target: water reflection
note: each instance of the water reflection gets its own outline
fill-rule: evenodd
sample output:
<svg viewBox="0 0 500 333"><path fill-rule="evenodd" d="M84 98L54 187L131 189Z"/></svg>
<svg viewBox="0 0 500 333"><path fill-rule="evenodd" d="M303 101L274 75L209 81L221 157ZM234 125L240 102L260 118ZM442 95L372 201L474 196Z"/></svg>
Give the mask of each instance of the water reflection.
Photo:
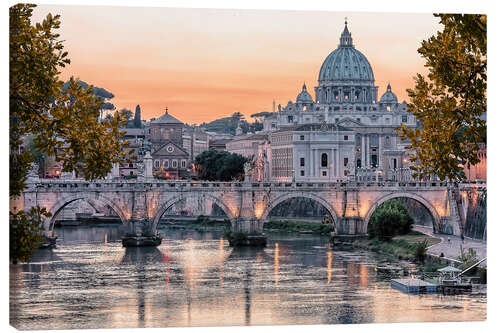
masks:
<svg viewBox="0 0 500 333"><path fill-rule="evenodd" d="M100 228L63 228L59 230L60 240L57 249L37 251L30 264L10 266L11 289L10 294L11 323L19 329L46 329L191 326L354 323L411 321L480 320L486 317L486 297L481 295L439 296L410 296L391 289L388 280L378 280L375 273L376 259L367 253L351 253L332 250L325 238L311 235L269 234L269 246L263 249L249 248L232 249L222 238L222 232L201 233L190 230L165 230L167 237L159 248L123 248L119 240L119 227Z"/></svg>

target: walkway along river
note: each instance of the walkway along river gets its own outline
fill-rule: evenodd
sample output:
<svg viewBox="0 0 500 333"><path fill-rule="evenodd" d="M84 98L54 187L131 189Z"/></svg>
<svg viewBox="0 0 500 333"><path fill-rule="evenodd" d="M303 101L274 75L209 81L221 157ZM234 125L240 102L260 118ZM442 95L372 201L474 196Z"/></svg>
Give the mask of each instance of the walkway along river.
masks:
<svg viewBox="0 0 500 333"><path fill-rule="evenodd" d="M11 324L18 329L54 329L242 325L362 323L387 322L472 321L486 320L486 293L476 293L453 296L431 295L408 295L392 289L388 279L376 275L377 259L370 253L331 250L326 236L268 233L268 246L263 249L248 248L240 249L231 248L222 237L223 231L199 231L175 229L164 229L166 236L161 246L154 248L123 248L120 241L123 232L116 226L57 228L59 239L57 248L52 250L38 250L30 264L10 265L10 308Z"/></svg>

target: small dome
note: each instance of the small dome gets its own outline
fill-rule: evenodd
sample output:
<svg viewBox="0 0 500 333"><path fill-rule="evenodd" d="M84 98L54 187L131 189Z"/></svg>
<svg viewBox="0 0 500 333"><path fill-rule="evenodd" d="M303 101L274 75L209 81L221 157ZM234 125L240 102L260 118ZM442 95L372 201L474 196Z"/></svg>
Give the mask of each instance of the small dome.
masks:
<svg viewBox="0 0 500 333"><path fill-rule="evenodd" d="M390 84L388 84L386 92L382 95L380 99L380 103L397 103L397 96L392 92Z"/></svg>
<svg viewBox="0 0 500 333"><path fill-rule="evenodd" d="M312 97L308 92L305 84L304 82L302 89L302 90L297 96L296 102L299 103L313 103L313 101Z"/></svg>

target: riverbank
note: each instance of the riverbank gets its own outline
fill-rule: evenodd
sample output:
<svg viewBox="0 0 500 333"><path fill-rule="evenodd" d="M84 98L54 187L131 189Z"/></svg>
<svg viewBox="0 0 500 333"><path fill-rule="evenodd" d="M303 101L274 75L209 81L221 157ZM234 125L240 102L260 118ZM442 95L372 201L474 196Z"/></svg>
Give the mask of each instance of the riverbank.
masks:
<svg viewBox="0 0 500 333"><path fill-rule="evenodd" d="M333 230L333 226L316 222L289 221L277 220L272 220L264 224L264 230L267 231L292 232L299 233L316 234L329 235Z"/></svg>
<svg viewBox="0 0 500 333"><path fill-rule="evenodd" d="M415 252L418 244L427 240L429 246L431 246L439 243L441 239L430 236L417 231L412 231L406 235L395 236L390 242L380 240L376 238L368 239L359 239L354 241L351 246L384 255L394 260L400 260L415 261Z"/></svg>
<svg viewBox="0 0 500 333"><path fill-rule="evenodd" d="M465 250L472 248L476 252L478 260L486 258L487 252L487 246L486 241L475 240L467 237L462 240L460 237L452 235L439 235L433 234L432 228L420 226L414 226L413 229L429 236L439 238L440 242L428 247L428 254L434 256L444 258L452 262L458 262L457 258L460 254L460 250L461 246ZM485 261L480 264L481 267L487 267L487 261Z"/></svg>

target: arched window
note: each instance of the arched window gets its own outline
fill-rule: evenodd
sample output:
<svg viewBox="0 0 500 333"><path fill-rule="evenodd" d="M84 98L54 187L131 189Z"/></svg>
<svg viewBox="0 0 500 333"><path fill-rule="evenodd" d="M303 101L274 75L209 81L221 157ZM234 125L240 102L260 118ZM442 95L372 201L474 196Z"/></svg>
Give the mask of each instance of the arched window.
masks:
<svg viewBox="0 0 500 333"><path fill-rule="evenodd" d="M328 155L325 153L324 152L321 156L321 167L328 167Z"/></svg>

